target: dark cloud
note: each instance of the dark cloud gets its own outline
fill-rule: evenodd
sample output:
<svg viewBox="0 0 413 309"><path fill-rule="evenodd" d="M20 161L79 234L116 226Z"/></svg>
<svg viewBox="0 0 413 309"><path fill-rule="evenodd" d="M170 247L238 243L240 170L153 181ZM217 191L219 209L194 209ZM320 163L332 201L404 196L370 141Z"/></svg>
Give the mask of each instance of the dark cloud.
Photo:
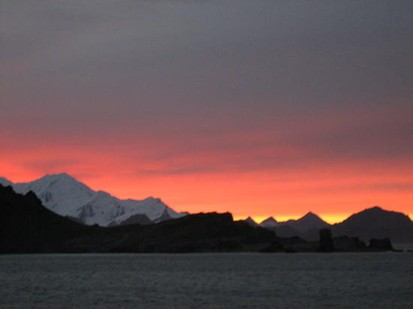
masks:
<svg viewBox="0 0 413 309"><path fill-rule="evenodd" d="M150 138L154 151L143 149L151 155L161 146L167 158L190 153L201 156L206 153L226 153L220 158L244 167L286 162L292 165L312 157L387 158L412 155L410 122L413 98L413 3L409 1L346 1L340 2L270 1L93 1L2 1L1 16L1 100L0 127L2 131L15 132L23 139L33 138L41 143L60 141L71 143L130 143L131 147L148 144ZM279 148L298 149L296 155L276 153ZM189 167L179 166L171 172L199 170L190 163ZM371 111L377 108L390 112L382 113L371 122ZM343 123L342 114L351 114ZM256 140L252 143L246 136L253 136Z"/></svg>

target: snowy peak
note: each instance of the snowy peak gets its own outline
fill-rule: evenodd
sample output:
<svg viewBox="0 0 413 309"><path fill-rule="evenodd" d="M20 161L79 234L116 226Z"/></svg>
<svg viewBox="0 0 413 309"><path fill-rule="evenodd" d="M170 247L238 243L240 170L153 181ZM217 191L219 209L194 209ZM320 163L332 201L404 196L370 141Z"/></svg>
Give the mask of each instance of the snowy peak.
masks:
<svg viewBox="0 0 413 309"><path fill-rule="evenodd" d="M12 184L12 182L11 182L7 179L3 177L0 177L0 184L4 186L11 186Z"/></svg>
<svg viewBox="0 0 413 309"><path fill-rule="evenodd" d="M72 181L79 182L73 177L66 173L60 173L56 174L47 174L44 176L34 181L44 180L45 181L62 180Z"/></svg>
<svg viewBox="0 0 413 309"><path fill-rule="evenodd" d="M151 197L141 200L132 200L134 199L122 200L117 198L104 191L95 191L66 173L47 175L32 182L13 184L14 191L24 194L32 190L40 199L45 207L62 216L68 216L83 223L88 225L97 224L103 226L118 225L132 217L139 218L135 215L144 215L152 222L161 222L173 218L177 218L185 215L176 212L163 203L160 199Z"/></svg>
<svg viewBox="0 0 413 309"><path fill-rule="evenodd" d="M55 174L51 175L47 175L31 182L25 183L18 183L13 185L16 192L24 194L32 190L41 200L45 207L63 216L67 215L77 217L75 213L77 208L86 203L92 198L95 192L85 185L74 178L66 174Z"/></svg>
<svg viewBox="0 0 413 309"><path fill-rule="evenodd" d="M33 187L34 186L42 187L43 189L54 186L68 189L69 188L75 190L82 190L92 192L92 190L87 186L83 183L77 180L73 177L65 173L60 173L62 174L55 174L47 175L34 181L30 183Z"/></svg>

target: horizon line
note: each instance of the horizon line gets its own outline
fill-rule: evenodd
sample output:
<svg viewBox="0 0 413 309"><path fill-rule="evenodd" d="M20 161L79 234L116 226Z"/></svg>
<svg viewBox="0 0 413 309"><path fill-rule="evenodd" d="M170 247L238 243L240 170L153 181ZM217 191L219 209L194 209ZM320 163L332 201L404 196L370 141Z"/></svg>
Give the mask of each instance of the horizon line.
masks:
<svg viewBox="0 0 413 309"><path fill-rule="evenodd" d="M257 223L259 224L263 221L271 217L277 220L277 222L284 222L290 220L296 220L302 218L306 214L310 212L315 214L327 223L332 225L335 224L340 223L347 219L351 216L355 214L370 208L377 207L387 211L394 211L396 210L388 210L379 205L376 204L371 206L363 208L355 212L349 213L332 214L320 213L313 212L312 210L308 210L305 214L301 215L237 215L233 213L234 212L229 210L225 211L217 211L219 210L207 211L208 212L215 212L220 213L229 212L232 216L234 220L244 220L250 217ZM142 198L134 198L128 197L126 198L115 195L112 192L94 188L79 179L68 172L60 172L58 173L46 173L42 176L35 177L35 179L27 181L19 182L21 181L16 182L11 180L3 175L0 175L0 177L14 185L14 184L27 183L39 180L45 177L50 176L68 176L76 181L85 185L92 190L96 192L101 191L108 193L116 198L121 199L131 199L142 200ZM186 212L189 214L195 214L198 212L191 212L186 210L180 211L175 210L175 206L167 205L177 212ZM413 213L406 213L402 211L396 211L408 216L411 221L413 221Z"/></svg>

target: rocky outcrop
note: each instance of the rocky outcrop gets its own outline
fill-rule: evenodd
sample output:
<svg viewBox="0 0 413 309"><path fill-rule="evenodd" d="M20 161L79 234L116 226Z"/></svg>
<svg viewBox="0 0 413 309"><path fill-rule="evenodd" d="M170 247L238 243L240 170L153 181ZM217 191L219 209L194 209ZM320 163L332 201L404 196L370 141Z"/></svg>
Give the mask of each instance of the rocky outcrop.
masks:
<svg viewBox="0 0 413 309"><path fill-rule="evenodd" d="M391 239L385 238L383 239L371 239L370 242L369 247L370 251L394 251L394 249L390 240Z"/></svg>
<svg viewBox="0 0 413 309"><path fill-rule="evenodd" d="M321 229L319 232L319 238L320 236L319 243L319 251L322 252L333 252L334 250L334 244L332 236L332 233L330 229Z"/></svg>
<svg viewBox="0 0 413 309"><path fill-rule="evenodd" d="M357 237L341 236L337 237L336 236L333 240L334 246L334 250L337 252L362 252L367 251L367 245Z"/></svg>

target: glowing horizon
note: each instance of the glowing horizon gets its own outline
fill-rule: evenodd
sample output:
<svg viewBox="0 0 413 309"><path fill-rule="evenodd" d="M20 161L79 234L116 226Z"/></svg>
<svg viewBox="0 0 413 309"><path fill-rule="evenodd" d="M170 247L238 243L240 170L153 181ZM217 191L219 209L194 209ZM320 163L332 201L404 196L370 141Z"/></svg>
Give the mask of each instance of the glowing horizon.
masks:
<svg viewBox="0 0 413 309"><path fill-rule="evenodd" d="M156 195L149 195L143 196L131 194L117 194L124 190L125 186L119 187L117 192L116 185L112 191L109 186L103 184L99 185L92 185L86 181L76 178L95 191L102 190L107 192L119 198L126 199L131 198L139 200L150 196L154 196L163 200L168 206L177 211L187 211L191 213L208 212L220 212L218 213L230 212L233 216L235 220L242 220L248 217L253 218L255 222L259 223L268 218L272 217L281 222L293 219L295 220L300 218L309 212L313 212L329 224L339 223L346 219L353 214L374 206L378 206L386 210L401 212L413 219L413 213L409 212L403 211L402 207L387 207L378 203L364 206L360 203L355 203L358 207L350 207L346 204L346 209L352 209L350 211L333 212L335 211L326 212L322 210L326 206L310 208L296 207L295 210L291 210L291 206L284 208L277 208L277 210L266 209L258 206L258 214L253 211L248 212L251 208L248 202L241 205L239 201L232 202L231 200L227 200L226 204L215 204L206 202L200 203L193 203L191 208L190 197L183 201L188 206L177 205L168 202L174 198L166 198ZM0 177L4 177L14 183L29 182L40 178L46 175L39 175L35 177L27 177L12 179L1 174ZM46 174L59 174L59 172L52 172ZM237 211L237 207L243 211L241 212ZM66 173L72 176L74 174ZM128 189L127 192L134 189ZM198 201L199 198L193 198Z"/></svg>

